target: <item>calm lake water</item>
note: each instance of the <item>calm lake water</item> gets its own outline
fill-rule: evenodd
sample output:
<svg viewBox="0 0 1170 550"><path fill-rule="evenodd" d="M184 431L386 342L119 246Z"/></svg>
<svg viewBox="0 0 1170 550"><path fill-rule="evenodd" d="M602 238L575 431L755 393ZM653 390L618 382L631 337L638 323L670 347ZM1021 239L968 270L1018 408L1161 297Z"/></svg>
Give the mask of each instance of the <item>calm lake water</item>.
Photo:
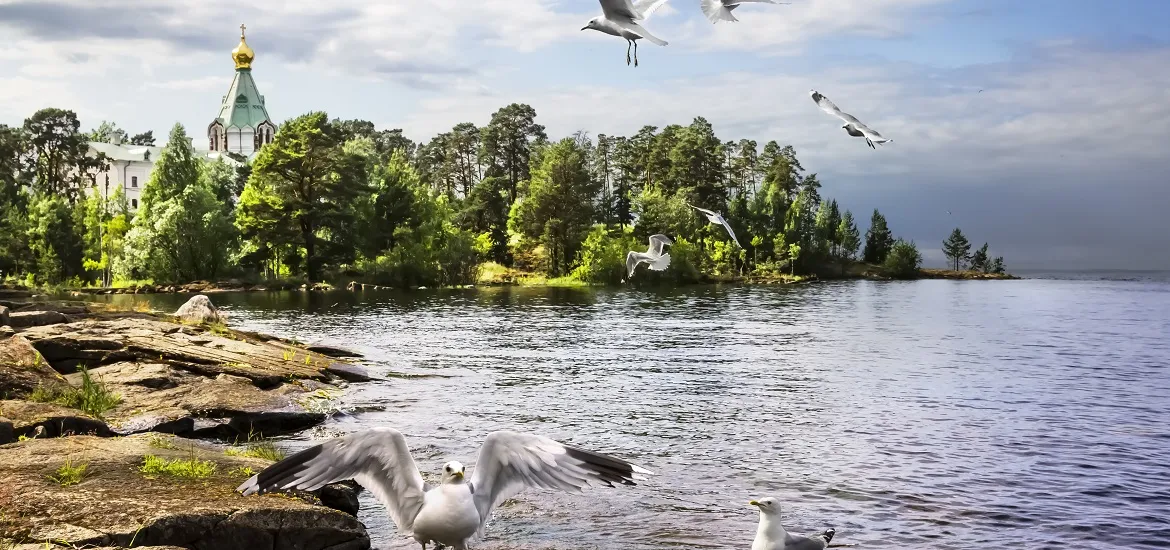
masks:
<svg viewBox="0 0 1170 550"><path fill-rule="evenodd" d="M594 489L580 495L531 491L497 513L480 548L573 549L750 548L758 516L746 501L769 494L783 499L787 526L798 533L837 527L837 542L872 549L1138 549L1170 547L1170 283L1153 281L1087 280L848 282L788 287L695 287L673 290L488 289L405 293L257 294L213 295L237 326L312 342L347 346L366 354L372 372L386 379L350 388L342 400L348 413L287 446L302 448L308 439L375 426L394 426L405 433L422 470L435 473L448 458L472 465L483 437L495 428L529 431L630 459L660 474L636 487ZM418 548L396 534L382 509L365 493L362 514L378 548ZM183 297L155 296L160 307L176 307Z"/></svg>

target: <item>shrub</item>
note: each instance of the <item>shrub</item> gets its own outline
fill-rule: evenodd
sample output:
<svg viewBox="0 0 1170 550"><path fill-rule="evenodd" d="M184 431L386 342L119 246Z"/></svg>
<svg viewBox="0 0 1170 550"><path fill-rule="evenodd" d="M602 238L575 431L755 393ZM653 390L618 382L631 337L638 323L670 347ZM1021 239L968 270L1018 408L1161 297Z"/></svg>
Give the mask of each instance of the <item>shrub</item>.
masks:
<svg viewBox="0 0 1170 550"><path fill-rule="evenodd" d="M604 225L598 224L593 227L584 240L578 256L578 266L574 270L572 276L581 281L595 284L618 285L626 276L625 260L628 252L636 248L632 235L628 231L617 237L611 236Z"/></svg>
<svg viewBox="0 0 1170 550"><path fill-rule="evenodd" d="M922 257L914 242L898 239L892 247L884 263L885 268L890 276L900 278L913 278L917 276L922 263Z"/></svg>

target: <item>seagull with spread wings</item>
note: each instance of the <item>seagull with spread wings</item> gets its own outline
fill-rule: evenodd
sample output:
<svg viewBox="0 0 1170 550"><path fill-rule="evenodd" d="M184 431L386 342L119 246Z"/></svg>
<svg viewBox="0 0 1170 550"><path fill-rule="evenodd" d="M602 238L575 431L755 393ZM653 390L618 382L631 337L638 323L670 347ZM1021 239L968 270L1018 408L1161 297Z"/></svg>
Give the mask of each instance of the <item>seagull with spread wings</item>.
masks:
<svg viewBox="0 0 1170 550"><path fill-rule="evenodd" d="M713 24L721 21L738 22L731 12L742 4L747 3L789 4L788 2L778 2L774 0L701 0L701 9L707 17Z"/></svg>
<svg viewBox="0 0 1170 550"><path fill-rule="evenodd" d="M626 39L628 43L627 52L627 65L631 63L630 48L633 47L633 66L638 67L637 50L637 40L644 38L660 46L667 46L667 42L656 37L638 23L647 20L651 14L668 1L666 0L600 0L603 14L592 19L581 30L594 30Z"/></svg>
<svg viewBox="0 0 1170 550"><path fill-rule="evenodd" d="M466 550L469 538L482 533L495 507L527 488L545 488L576 492L593 483L607 485L635 485L634 480L650 472L623 460L564 444L544 437L507 431L492 432L485 439L470 480L466 479L465 466L455 461L445 463L440 484L432 487L425 485L402 434L392 428L376 428L336 438L297 453L274 464L244 482L237 490L247 495L294 489L312 491L338 481L353 479L372 493L384 505L400 532L413 537L425 550L428 543L450 546L456 550Z"/></svg>
<svg viewBox="0 0 1170 550"><path fill-rule="evenodd" d="M894 140L885 138L876 131L871 129L852 115L842 111L826 97L815 90L810 90L810 95L814 101L823 111L840 119L846 123L842 127L851 136L865 138L867 144L872 148L877 149L873 144L883 145Z"/></svg>
<svg viewBox="0 0 1170 550"><path fill-rule="evenodd" d="M732 239L738 247L742 248L732 228L727 220L719 213L709 210L697 207L693 205L688 205L692 208L707 216L710 223L721 225L726 229Z"/></svg>
<svg viewBox="0 0 1170 550"><path fill-rule="evenodd" d="M647 263L650 269L656 271L664 271L669 267L671 259L669 253L663 253L664 246L673 244L673 241L667 236L660 234L656 234L649 237L649 249L644 253L633 251L628 252L626 262L628 277L632 277L638 265L642 263Z"/></svg>

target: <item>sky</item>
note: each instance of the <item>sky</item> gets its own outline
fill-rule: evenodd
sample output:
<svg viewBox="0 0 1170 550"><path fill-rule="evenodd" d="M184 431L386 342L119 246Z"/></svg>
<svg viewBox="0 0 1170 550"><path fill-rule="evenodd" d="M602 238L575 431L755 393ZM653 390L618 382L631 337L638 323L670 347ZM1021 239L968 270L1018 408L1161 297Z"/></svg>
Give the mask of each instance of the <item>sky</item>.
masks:
<svg viewBox="0 0 1170 550"><path fill-rule="evenodd" d="M644 24L669 46L641 42L639 68L625 65L625 40L580 28L601 9L595 0L304 0L233 2L218 0L0 0L0 124L18 125L40 107L74 109L86 130L110 119L132 134L149 129L162 138L179 121L200 145L234 74L229 51L237 45L240 23L247 23L248 44L257 52L252 72L275 122L320 109L334 117L366 119L423 142L461 122L487 123L494 110L514 102L530 103L553 139L581 131L628 136L644 125L688 124L696 115L707 118L723 141L745 138L793 145L804 167L823 181L822 193L854 212L864 232L874 207L885 213L896 236L916 241L930 265L942 265L941 243L955 227L1006 260L1009 269L1170 269L1170 25L1170 1L1154 0L790 0L791 5L744 5L735 12L740 22L713 25L702 16L698 0L671 0ZM875 151L845 134L837 121L817 109L807 93L814 88L894 142Z"/></svg>

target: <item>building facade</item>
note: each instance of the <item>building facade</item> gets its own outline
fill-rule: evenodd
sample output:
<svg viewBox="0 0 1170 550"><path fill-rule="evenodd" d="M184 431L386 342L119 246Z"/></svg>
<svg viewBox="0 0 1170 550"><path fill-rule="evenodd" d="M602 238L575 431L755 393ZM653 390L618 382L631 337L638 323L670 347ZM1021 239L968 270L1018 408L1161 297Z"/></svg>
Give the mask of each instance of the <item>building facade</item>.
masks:
<svg viewBox="0 0 1170 550"><path fill-rule="evenodd" d="M250 72L256 53L247 45L244 32L247 28L241 24L240 44L230 53L237 71L228 92L222 99L218 115L208 127L209 148L204 150L195 150L196 156L211 161L222 159L227 162L235 162L226 152L236 153L251 160L262 146L272 142L277 128L269 117L264 104L264 98L259 92ZM149 180L155 163L164 148L131 145L123 143L117 137L113 142L89 142L90 154L104 154L110 161L108 170L92 175L99 193L108 198L121 185L131 209L138 209L142 190ZM188 147L194 148L189 138Z"/></svg>

